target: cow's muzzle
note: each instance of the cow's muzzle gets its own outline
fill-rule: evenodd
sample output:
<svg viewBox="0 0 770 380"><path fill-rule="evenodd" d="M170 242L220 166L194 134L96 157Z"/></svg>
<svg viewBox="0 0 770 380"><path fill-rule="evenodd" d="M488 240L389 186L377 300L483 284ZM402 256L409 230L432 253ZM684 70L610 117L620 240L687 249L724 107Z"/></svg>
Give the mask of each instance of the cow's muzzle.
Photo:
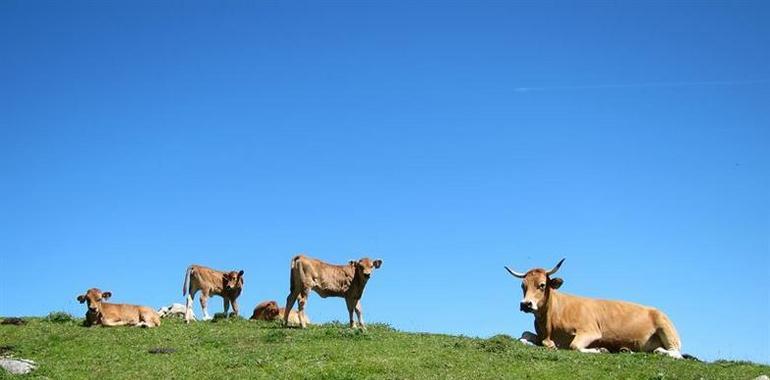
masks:
<svg viewBox="0 0 770 380"><path fill-rule="evenodd" d="M520 304L520 309L522 312L529 313L534 312L535 310L531 301L522 301Z"/></svg>

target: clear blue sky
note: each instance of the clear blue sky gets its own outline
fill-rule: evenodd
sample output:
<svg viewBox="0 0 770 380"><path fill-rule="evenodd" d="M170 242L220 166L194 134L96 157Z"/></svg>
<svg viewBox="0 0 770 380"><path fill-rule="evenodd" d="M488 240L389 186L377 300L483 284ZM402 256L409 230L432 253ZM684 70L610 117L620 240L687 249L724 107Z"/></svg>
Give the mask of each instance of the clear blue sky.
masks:
<svg viewBox="0 0 770 380"><path fill-rule="evenodd" d="M180 301L184 269L190 263L245 270L246 288L240 299L244 316L262 299L286 300L290 257L299 252L340 263L366 255L385 260L368 286L363 302L366 320L388 322L400 329L486 336L501 333L517 336L532 325L532 317L519 312L520 289L502 265L520 270L552 265L563 256L564 292L596 297L628 300L659 307L674 320L688 352L706 359L725 358L767 361L770 356L770 299L768 294L770 231L770 5L766 2L605 2L580 5L555 2L423 3L292 3L231 2L202 5L191 2L138 3L2 1L0 13L0 315L42 315L55 310L85 314L75 297L91 286L113 291L113 301L159 306ZM315 322L347 318L343 300L312 297L307 310ZM211 311L222 310L217 298Z"/></svg>

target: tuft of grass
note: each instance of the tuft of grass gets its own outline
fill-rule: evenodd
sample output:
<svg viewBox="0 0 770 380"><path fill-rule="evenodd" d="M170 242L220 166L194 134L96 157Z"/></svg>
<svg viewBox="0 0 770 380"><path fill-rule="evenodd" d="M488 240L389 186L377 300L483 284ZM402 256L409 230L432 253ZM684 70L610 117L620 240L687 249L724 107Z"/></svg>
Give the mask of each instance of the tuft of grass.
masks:
<svg viewBox="0 0 770 380"><path fill-rule="evenodd" d="M72 315L66 312L60 311L52 312L47 315L45 319L49 322L56 323L66 323L75 322L76 318Z"/></svg>
<svg viewBox="0 0 770 380"><path fill-rule="evenodd" d="M24 319L16 317L7 317L9 318L5 318L0 321L0 324L5 325L9 325L22 326L26 324L26 322Z"/></svg>
<svg viewBox="0 0 770 380"><path fill-rule="evenodd" d="M270 331L263 335L262 341L266 343L276 343L285 342L290 335L284 330L279 329L275 329Z"/></svg>
<svg viewBox="0 0 770 380"><path fill-rule="evenodd" d="M400 332L385 324L371 324L366 331L350 328L344 323L315 324L307 329L282 328L279 322L248 321L241 318L224 318L215 323L201 322L186 324L182 320L168 319L158 328L106 327L83 328L75 323L58 323L45 318L27 318L27 326L0 325L0 346L11 346L5 351L17 357L34 360L40 367L27 378L75 379L98 378L121 379L152 378L261 378L404 379L498 379L502 378L519 379L536 378L553 379L752 379L763 374L770 374L770 366L746 362L727 362L703 363L686 360L678 360L651 354L586 354L525 346L506 334L487 339L437 334ZM0 371L0 379L11 379L10 375Z"/></svg>
<svg viewBox="0 0 770 380"><path fill-rule="evenodd" d="M15 350L15 346L11 345L1 345L0 348L0 357L13 353Z"/></svg>
<svg viewBox="0 0 770 380"><path fill-rule="evenodd" d="M508 335L500 334L501 335L496 335L485 340L480 340L478 343L478 348L486 352L495 353L500 353L508 351L514 348L514 344L515 345L521 344Z"/></svg>
<svg viewBox="0 0 770 380"><path fill-rule="evenodd" d="M225 322L242 321L246 319L241 316L232 314L227 315L224 313L215 313L211 321L211 322L216 323L221 322Z"/></svg>
<svg viewBox="0 0 770 380"><path fill-rule="evenodd" d="M152 348L147 351L151 354L171 354L176 352L177 350L173 348L163 347L158 347L156 348Z"/></svg>

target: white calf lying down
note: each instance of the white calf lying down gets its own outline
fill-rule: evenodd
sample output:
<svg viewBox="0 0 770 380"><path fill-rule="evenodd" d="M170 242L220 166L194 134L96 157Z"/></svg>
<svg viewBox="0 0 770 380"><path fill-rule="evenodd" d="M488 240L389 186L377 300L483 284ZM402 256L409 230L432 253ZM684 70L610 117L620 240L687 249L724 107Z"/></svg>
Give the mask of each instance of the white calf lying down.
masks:
<svg viewBox="0 0 770 380"><path fill-rule="evenodd" d="M174 303L168 306L158 309L158 313L161 318L174 317L185 317L186 310L186 306L178 303ZM191 311L191 319L196 320L195 314Z"/></svg>

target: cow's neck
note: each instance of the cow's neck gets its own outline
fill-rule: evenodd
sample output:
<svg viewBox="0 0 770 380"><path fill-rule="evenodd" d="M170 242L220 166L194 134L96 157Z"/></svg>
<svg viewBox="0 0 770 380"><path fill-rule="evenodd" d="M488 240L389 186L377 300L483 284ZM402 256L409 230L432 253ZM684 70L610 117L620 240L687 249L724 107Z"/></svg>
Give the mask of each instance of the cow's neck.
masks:
<svg viewBox="0 0 770 380"><path fill-rule="evenodd" d="M534 313L535 317L535 322L538 333L543 338L550 337L552 327L551 323L554 313L558 313L559 299L561 296L558 291L554 289L549 289L548 301Z"/></svg>
<svg viewBox="0 0 770 380"><path fill-rule="evenodd" d="M360 298L363 292L363 290L368 280L360 274L360 272L353 269L352 280L351 278L351 283L348 289L348 293L355 298Z"/></svg>

